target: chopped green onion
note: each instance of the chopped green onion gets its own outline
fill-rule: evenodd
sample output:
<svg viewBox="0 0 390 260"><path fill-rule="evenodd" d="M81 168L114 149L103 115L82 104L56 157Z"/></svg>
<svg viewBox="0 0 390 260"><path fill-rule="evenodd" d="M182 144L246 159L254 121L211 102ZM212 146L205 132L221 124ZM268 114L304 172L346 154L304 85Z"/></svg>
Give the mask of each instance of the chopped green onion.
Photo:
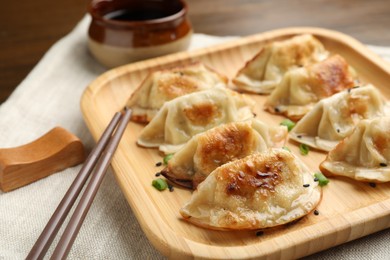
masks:
<svg viewBox="0 0 390 260"><path fill-rule="evenodd" d="M288 131L291 131L295 125L296 124L292 121L288 119L283 120L280 124L280 125L286 126L288 129Z"/></svg>
<svg viewBox="0 0 390 260"><path fill-rule="evenodd" d="M174 154L170 154L166 155L163 159L164 165L167 165L169 160L173 157Z"/></svg>
<svg viewBox="0 0 390 260"><path fill-rule="evenodd" d="M327 177L325 176L320 172L318 172L314 174L314 176L317 180L318 179L319 184L321 187L327 185L329 183L329 179L325 178Z"/></svg>
<svg viewBox="0 0 390 260"><path fill-rule="evenodd" d="M287 151L291 152L291 150L286 146L284 146L281 148Z"/></svg>
<svg viewBox="0 0 390 260"><path fill-rule="evenodd" d="M308 146L304 144L300 144L299 149L301 154L303 155L307 155L309 152L309 148Z"/></svg>
<svg viewBox="0 0 390 260"><path fill-rule="evenodd" d="M161 178L159 178L154 180L153 179L152 184L157 190L162 191L168 188L168 186L167 182L163 179Z"/></svg>

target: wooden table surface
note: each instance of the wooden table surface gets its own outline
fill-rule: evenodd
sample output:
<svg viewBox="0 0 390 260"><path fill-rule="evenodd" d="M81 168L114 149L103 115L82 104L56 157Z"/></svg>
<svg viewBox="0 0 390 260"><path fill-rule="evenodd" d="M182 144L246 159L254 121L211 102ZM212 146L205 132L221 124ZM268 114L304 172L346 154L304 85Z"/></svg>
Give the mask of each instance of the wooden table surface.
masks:
<svg viewBox="0 0 390 260"><path fill-rule="evenodd" d="M190 9L189 13L195 32L216 35L237 35L244 36L278 28L294 26L309 26L322 27L340 31L356 38L363 43L390 46L390 0L272 0L187 0ZM36 0L32 1L7 1L1 5L0 12L0 104L4 101L42 57L52 44L68 33L84 15L89 1L83 0Z"/></svg>

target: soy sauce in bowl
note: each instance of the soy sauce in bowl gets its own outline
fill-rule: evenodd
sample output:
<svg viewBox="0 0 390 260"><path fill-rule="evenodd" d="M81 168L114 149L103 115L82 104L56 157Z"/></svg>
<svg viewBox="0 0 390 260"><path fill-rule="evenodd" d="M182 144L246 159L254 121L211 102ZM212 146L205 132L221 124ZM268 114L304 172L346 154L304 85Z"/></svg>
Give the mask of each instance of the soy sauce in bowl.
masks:
<svg viewBox="0 0 390 260"><path fill-rule="evenodd" d="M169 13L164 13L158 10L139 10L119 9L121 10L116 10L105 15L104 16L105 19L120 21L138 21L151 20L158 19L166 17L170 15Z"/></svg>

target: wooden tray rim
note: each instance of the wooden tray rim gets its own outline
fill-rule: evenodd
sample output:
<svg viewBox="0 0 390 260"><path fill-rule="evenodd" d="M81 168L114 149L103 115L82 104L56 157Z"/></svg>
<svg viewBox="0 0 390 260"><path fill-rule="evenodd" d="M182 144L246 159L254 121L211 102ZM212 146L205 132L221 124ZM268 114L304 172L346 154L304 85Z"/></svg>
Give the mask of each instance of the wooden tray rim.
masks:
<svg viewBox="0 0 390 260"><path fill-rule="evenodd" d="M243 246L216 246L203 244L179 236L165 224L164 220L159 217L158 210L146 213L141 211L132 201L131 195L128 189L128 185L135 189L141 186L136 183L127 183L123 176L117 173L120 161L125 158L119 154L125 152L121 144L118 148L119 153L114 158L112 164L116 178L141 227L152 244L164 255L179 259L188 258L221 259L227 258L234 259L248 259L264 257L288 258L292 255L286 255L282 252L288 250L304 252L294 256L302 256L310 254L341 244L386 228L390 227L390 199L376 203L370 205L351 212L347 215L341 215L333 219L320 222L293 232L286 237L278 237L270 241L264 241L259 244L254 244ZM390 76L390 66L381 58L355 39L342 33L322 28L308 27L294 27L274 30L245 37L225 43L192 51L178 53L126 65L107 71L94 80L85 90L81 99L81 108L84 119L95 140L101 135L107 122L97 117L92 120L88 115L87 108L95 105L94 97L107 82L121 75L148 68L188 59L195 58L214 52L227 50L256 42L270 41L275 38L307 33L327 38L333 41L340 42L356 51L379 70ZM150 225L144 221L143 214L152 214L156 218L160 218L161 226ZM327 242L327 237L335 233L339 234L338 238ZM145 201L150 199L140 190L137 196L144 196ZM296 232L303 232L306 236L291 236ZM99 127L94 127L92 121L100 120ZM243 252L251 251L255 253L248 255L243 255L242 249L247 249ZM363 222L359 217L362 213L367 217ZM326 229L329 225L338 229ZM322 231L317 233L312 231Z"/></svg>

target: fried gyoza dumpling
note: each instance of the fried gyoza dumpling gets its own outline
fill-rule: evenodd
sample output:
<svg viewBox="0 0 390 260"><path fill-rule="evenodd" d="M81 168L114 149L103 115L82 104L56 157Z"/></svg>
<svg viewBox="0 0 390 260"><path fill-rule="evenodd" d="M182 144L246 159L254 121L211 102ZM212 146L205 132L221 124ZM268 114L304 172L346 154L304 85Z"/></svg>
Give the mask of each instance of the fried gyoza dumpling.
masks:
<svg viewBox="0 0 390 260"><path fill-rule="evenodd" d="M322 191L309 169L296 157L292 153L282 149L276 149L254 154L246 157L223 165L214 170L198 187L187 204L180 210L181 215L190 222L202 227L221 230L262 229L282 225L301 218L313 210L320 202Z"/></svg>
<svg viewBox="0 0 390 260"><path fill-rule="evenodd" d="M367 86L349 89L336 94L317 103L310 112L305 115L295 126L290 133L290 138L296 141L324 151L329 151L335 147L337 143L351 133L360 120L365 119L371 119L380 116L385 115L386 111L385 101L382 97L380 93L375 87L369 85Z"/></svg>
<svg viewBox="0 0 390 260"><path fill-rule="evenodd" d="M224 86L227 84L228 80L226 77L216 72L199 62L198 62L187 65L153 72L154 73L149 74L136 91L135 91L125 105L133 110L132 118L131 119L136 122L145 123L149 122L156 114L165 102L186 94L214 87L217 85Z"/></svg>
<svg viewBox="0 0 390 260"><path fill-rule="evenodd" d="M309 112L318 101L346 89L350 88L354 86L354 74L344 58L338 55L334 55L318 63L308 65L304 67L290 70L284 76L282 80L271 94L268 99L265 105L265 109L272 113L285 115L291 119L296 121L300 119L308 112Z"/></svg>
<svg viewBox="0 0 390 260"><path fill-rule="evenodd" d="M279 147L283 146L287 137L287 128L284 126L278 126L272 127L256 119L246 121L230 123L215 127L207 131L194 136L190 141L169 160L168 165L162 172L163 175L174 182L190 188L196 188L198 184L204 180L214 169L228 162L242 158L253 153L267 150L270 147Z"/></svg>
<svg viewBox="0 0 390 260"><path fill-rule="evenodd" d="M286 72L290 69L304 66L310 64L316 63L328 57L328 53L320 41L315 38L311 35L306 34L304 35L299 35L287 40L274 42L265 46L260 52L241 69L233 80L233 81L238 89L249 92L254 93L266 94L271 92L281 80L285 72Z"/></svg>
<svg viewBox="0 0 390 260"><path fill-rule="evenodd" d="M253 117L251 109L253 105L253 100L243 95L225 88L216 87L210 89L185 95L170 101L166 102L157 114L147 126L142 130L137 142L140 145L144 147L159 147L160 151L167 153L173 153L177 151L193 136L221 124L226 123L246 120Z"/></svg>
<svg viewBox="0 0 390 260"><path fill-rule="evenodd" d="M390 182L390 117L379 117L371 120L361 120L352 133L340 142L334 149L330 151L325 160L320 164L320 168L323 173L327 175L341 175L361 181L376 182Z"/></svg>

